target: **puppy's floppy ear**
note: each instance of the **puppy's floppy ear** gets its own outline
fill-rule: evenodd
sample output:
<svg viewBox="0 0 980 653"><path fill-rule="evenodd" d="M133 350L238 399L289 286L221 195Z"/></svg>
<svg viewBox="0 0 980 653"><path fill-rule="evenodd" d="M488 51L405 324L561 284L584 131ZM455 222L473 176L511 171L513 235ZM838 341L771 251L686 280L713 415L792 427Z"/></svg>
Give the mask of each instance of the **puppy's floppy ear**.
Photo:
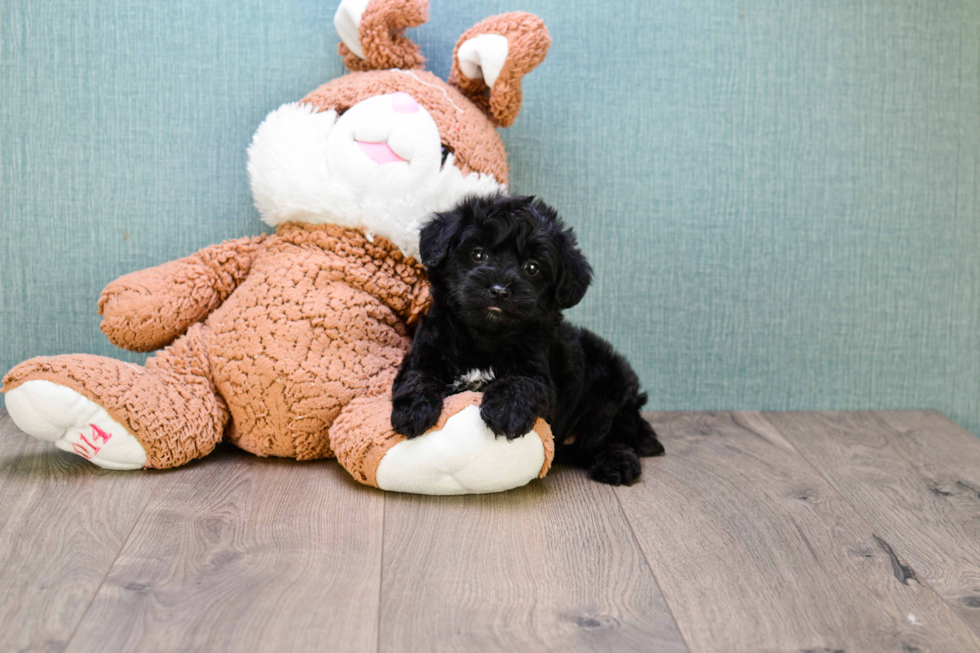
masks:
<svg viewBox="0 0 980 653"><path fill-rule="evenodd" d="M558 273L555 290L555 299L560 308L567 309L577 305L583 298L591 282L592 274L592 268L578 248L576 238L573 232L569 229L562 232L564 243L559 248Z"/></svg>
<svg viewBox="0 0 980 653"><path fill-rule="evenodd" d="M459 208L452 211L437 214L421 229L419 246L422 265L431 270L437 268L443 263L455 238L459 232L463 222L463 216Z"/></svg>
<svg viewBox="0 0 980 653"><path fill-rule="evenodd" d="M555 246L556 250L556 265L555 300L560 309L568 309L578 304L584 296L591 282L592 276L592 268L578 248L576 236L571 228L566 228L555 210L537 198L533 203L534 208L546 221L554 224L556 228Z"/></svg>

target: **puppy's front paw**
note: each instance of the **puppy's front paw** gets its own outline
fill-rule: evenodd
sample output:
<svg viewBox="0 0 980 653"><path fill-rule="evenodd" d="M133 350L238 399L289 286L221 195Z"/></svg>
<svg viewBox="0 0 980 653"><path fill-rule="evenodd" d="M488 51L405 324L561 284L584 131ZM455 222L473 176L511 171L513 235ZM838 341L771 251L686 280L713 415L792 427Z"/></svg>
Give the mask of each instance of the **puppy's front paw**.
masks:
<svg viewBox="0 0 980 653"><path fill-rule="evenodd" d="M636 452L631 448L623 446L613 446L597 454L589 470L589 477L596 481L616 486L630 484L640 476L642 470L640 461Z"/></svg>
<svg viewBox="0 0 980 653"><path fill-rule="evenodd" d="M424 433L436 424L441 414L443 402L441 397L425 393L412 393L393 398L391 420L391 424L395 431L409 438L414 438Z"/></svg>
<svg viewBox="0 0 980 653"><path fill-rule="evenodd" d="M531 407L524 405L518 401L513 401L504 393L485 392L481 407L481 417L496 436L504 435L510 441L526 434L532 430L537 418L537 416Z"/></svg>

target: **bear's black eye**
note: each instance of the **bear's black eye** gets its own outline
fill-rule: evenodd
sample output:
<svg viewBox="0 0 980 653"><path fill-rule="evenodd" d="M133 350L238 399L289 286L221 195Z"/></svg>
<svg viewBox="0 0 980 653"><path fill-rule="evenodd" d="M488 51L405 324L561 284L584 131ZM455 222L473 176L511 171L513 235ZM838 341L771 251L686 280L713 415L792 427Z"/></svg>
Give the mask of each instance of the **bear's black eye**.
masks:
<svg viewBox="0 0 980 653"><path fill-rule="evenodd" d="M445 165L446 161L448 157L453 151L448 145L442 144L441 165Z"/></svg>
<svg viewBox="0 0 980 653"><path fill-rule="evenodd" d="M533 261L529 261L524 264L524 269L528 276L534 277L539 273L540 269L537 263Z"/></svg>
<svg viewBox="0 0 980 653"><path fill-rule="evenodd" d="M481 248L476 248L471 251L471 257L474 262L480 263L486 260L488 257L487 253Z"/></svg>

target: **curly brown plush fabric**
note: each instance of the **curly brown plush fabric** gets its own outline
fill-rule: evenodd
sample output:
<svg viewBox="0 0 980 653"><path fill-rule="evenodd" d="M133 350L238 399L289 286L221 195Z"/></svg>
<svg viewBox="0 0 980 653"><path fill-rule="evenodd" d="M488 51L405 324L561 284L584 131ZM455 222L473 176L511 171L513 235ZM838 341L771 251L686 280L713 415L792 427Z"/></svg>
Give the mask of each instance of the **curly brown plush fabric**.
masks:
<svg viewBox="0 0 980 653"><path fill-rule="evenodd" d="M204 249L191 256L158 266L151 276L144 271L128 274L113 281L104 289L98 303L98 313L103 316L101 329L113 344L134 351L153 351L166 346L193 324L202 320L223 302L249 273L253 258L266 236L224 242Z"/></svg>
<svg viewBox="0 0 980 653"><path fill-rule="evenodd" d="M101 405L145 446L149 467L173 467L210 452L228 425L227 437L238 446L257 455L312 459L332 456L329 429L344 407L358 397L375 397L389 394L394 373L410 343L409 330L428 306L428 291L423 268L380 236L371 242L360 232L331 225L281 225L275 236L226 242L186 258L132 274L110 284L104 295L106 333L118 344L160 342L179 334L163 326L220 302L220 306L141 368L107 358L83 355L33 359L14 368L3 381L6 392L29 380L43 379L67 386ZM123 319L122 308L133 308L139 319ZM167 319L151 319L152 310L169 311Z"/></svg>
<svg viewBox="0 0 980 653"><path fill-rule="evenodd" d="M521 79L543 61L550 47L550 36L542 20L536 16L523 12L513 12L485 19L464 33L457 42L453 55L453 63L448 83L457 87L472 101L487 113L498 127L509 127L519 114L522 101ZM506 61L492 89L489 89L482 78L470 78L463 74L459 64L458 54L460 46L466 41L484 34L496 34L507 37L508 53Z"/></svg>
<svg viewBox="0 0 980 653"><path fill-rule="evenodd" d="M218 391L228 399L234 427L228 434L232 442L252 453L310 459L331 455L328 431L343 407L356 398L389 393L394 372L410 343L407 323L414 323L425 309L428 296L422 267L380 236L372 244L361 233L333 226L283 225L256 260L246 284L207 320L214 327L212 357Z"/></svg>
<svg viewBox="0 0 980 653"><path fill-rule="evenodd" d="M406 69L421 68L426 60L418 46L402 34L406 28L418 26L428 21L428 2L424 0L371 0L363 12L359 29L359 39L364 55L364 60L357 56L343 43L339 44L338 51L350 71L376 70L394 68Z"/></svg>

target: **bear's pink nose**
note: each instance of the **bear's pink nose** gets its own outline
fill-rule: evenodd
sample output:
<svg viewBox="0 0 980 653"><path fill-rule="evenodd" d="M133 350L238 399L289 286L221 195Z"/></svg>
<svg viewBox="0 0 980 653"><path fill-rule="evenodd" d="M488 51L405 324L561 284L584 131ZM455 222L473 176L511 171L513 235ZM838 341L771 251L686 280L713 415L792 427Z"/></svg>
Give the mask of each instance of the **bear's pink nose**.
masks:
<svg viewBox="0 0 980 653"><path fill-rule="evenodd" d="M419 111L419 106L415 99L410 95L404 92L397 92L392 95L393 109L399 113L413 113Z"/></svg>

